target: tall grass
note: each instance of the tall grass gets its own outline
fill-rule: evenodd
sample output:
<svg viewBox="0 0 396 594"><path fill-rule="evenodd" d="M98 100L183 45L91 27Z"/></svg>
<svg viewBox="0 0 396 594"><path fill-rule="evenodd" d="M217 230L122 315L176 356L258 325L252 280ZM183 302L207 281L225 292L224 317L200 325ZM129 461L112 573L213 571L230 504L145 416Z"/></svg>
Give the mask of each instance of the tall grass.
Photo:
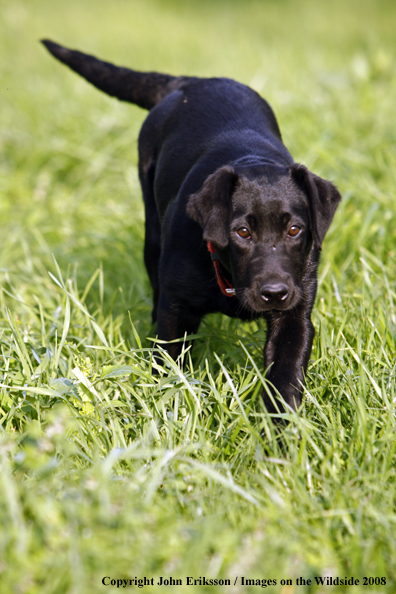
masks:
<svg viewBox="0 0 396 594"><path fill-rule="evenodd" d="M395 7L392 2L229 1L84 1L2 1L0 45L2 60L2 109L0 113L0 255L0 589L2 593L86 593L118 590L102 584L102 579L181 578L184 584L172 587L178 592L191 591L186 576L230 579L232 592L257 591L258 586L243 586L240 579L276 579L271 592L325 592L329 588L316 584L315 577L355 577L360 585L330 588L336 592L394 592L396 587L395 486L395 255L394 197L396 162L395 106ZM186 345L180 361L158 365L152 357L151 292L142 261L143 212L137 178L137 138L145 112L107 98L52 60L37 42L43 36L128 66L174 73L229 76L253 86L270 101L278 117L285 142L296 159L338 185L344 197L324 244L314 318L316 335L300 414L288 414L289 424L278 429L262 406L264 324L246 324L217 315L206 317L192 350ZM192 589L219 592L219 586L196 586ZM374 578L372 585L363 586L363 577ZM157 585L145 587L152 592L165 588ZM313 584L296 585L299 577Z"/></svg>

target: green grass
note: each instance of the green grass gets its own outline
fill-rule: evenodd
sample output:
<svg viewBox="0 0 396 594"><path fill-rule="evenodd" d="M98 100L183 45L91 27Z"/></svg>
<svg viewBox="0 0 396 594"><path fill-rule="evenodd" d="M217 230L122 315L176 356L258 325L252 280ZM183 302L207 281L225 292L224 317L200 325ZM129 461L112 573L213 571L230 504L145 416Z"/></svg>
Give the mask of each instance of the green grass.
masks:
<svg viewBox="0 0 396 594"><path fill-rule="evenodd" d="M102 578L183 578L183 584L167 591L257 592L261 586L241 586L241 578L278 580L268 591L286 594L317 592L396 592L396 458L395 315L396 246L395 205L396 150L395 3L375 0L345 1L172 1L2 0L0 30L2 108L0 114L0 584L1 594L42 594L116 592L116 587L102 585ZM37 41L44 36L123 65L178 74L226 75L252 86L268 99L277 114L285 142L296 160L337 184L344 197L325 241L319 275L320 285L313 317L316 332L302 408L283 432L283 449L261 403L264 324L244 324L215 314L204 321L192 352L184 351L184 368L170 360L153 376L151 309L151 291L143 264L143 212L137 176L137 136L146 112L105 97L52 59ZM360 586L327 588L315 585L314 576L358 577ZM237 586L186 586L186 576L238 580ZM386 578L386 584L362 586L362 577ZM295 584L298 577L314 580L313 586ZM165 587L147 586L143 591L163 591ZM280 579L291 579L293 585L281 586Z"/></svg>

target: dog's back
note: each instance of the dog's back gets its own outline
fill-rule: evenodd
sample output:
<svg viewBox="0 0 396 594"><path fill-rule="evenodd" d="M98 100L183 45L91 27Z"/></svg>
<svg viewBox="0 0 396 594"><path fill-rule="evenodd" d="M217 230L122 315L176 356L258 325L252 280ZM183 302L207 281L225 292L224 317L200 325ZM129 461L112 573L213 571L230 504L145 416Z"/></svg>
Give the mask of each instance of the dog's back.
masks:
<svg viewBox="0 0 396 594"><path fill-rule="evenodd" d="M294 162L282 141L277 123L271 108L258 94L244 85L226 78L213 78L209 79L191 79L182 84L180 89L171 93L152 109L144 123L139 138L139 146L141 178L155 161L157 205L161 215L175 197L185 179L188 184L190 193L197 191L202 185L207 176L223 164L225 159L229 162L234 162L251 154L256 160L276 161L276 165L285 166L290 165Z"/></svg>

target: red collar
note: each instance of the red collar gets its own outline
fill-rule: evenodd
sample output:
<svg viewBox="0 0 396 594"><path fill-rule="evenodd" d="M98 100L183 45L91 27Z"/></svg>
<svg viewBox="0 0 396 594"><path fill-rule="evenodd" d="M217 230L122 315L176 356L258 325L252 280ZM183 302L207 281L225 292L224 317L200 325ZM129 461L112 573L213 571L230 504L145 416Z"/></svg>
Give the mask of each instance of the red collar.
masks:
<svg viewBox="0 0 396 594"><path fill-rule="evenodd" d="M235 297L235 290L230 282L222 276L221 272L220 267L219 257L216 250L212 242L207 242L207 246L211 256L215 270L217 282L223 295L230 297Z"/></svg>

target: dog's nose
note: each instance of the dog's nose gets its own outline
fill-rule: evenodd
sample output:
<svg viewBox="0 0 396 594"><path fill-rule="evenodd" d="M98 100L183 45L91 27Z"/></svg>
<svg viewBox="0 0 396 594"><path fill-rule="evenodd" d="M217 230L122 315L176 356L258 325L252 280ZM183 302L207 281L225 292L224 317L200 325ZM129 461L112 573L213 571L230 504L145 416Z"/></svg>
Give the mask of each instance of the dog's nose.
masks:
<svg viewBox="0 0 396 594"><path fill-rule="evenodd" d="M273 302L282 302L286 300L288 296L289 291L287 285L280 283L276 283L274 284L267 284L262 287L260 292L263 300L268 303Z"/></svg>

